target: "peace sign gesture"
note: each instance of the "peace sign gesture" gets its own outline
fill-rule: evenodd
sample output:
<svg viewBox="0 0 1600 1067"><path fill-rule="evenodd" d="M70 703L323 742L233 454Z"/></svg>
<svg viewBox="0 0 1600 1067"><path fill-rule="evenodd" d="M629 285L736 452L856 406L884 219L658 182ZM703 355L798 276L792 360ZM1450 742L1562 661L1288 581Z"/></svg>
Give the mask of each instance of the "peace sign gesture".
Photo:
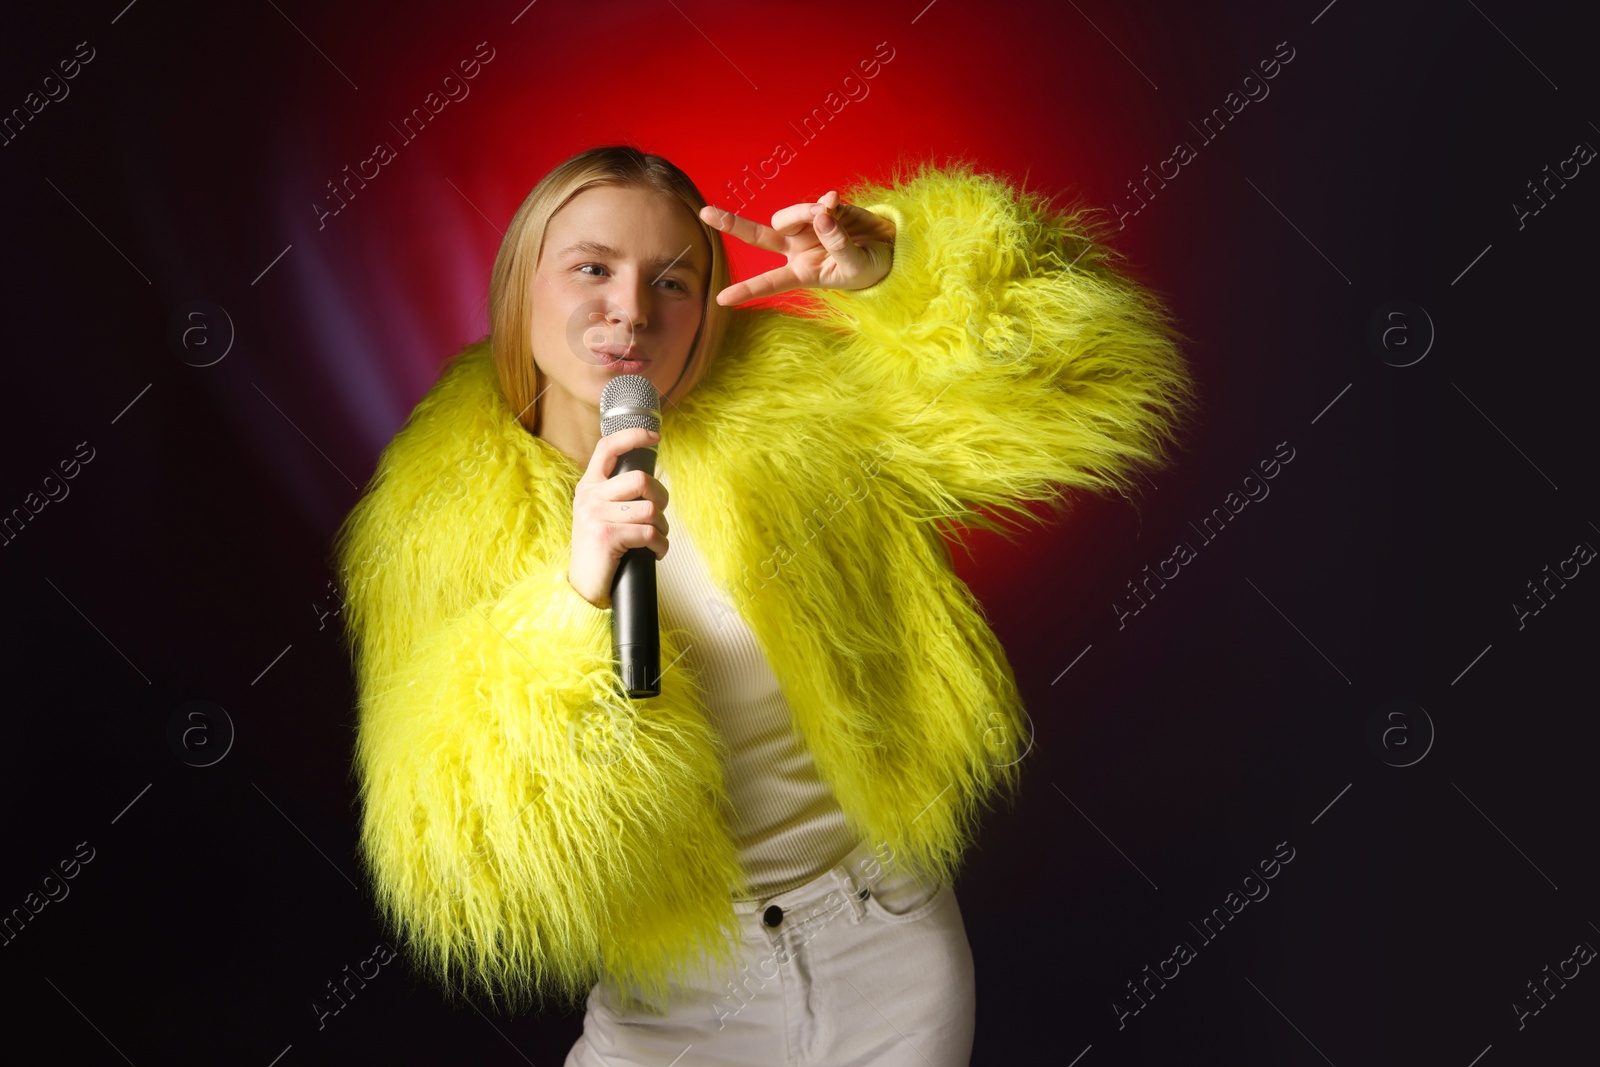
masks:
<svg viewBox="0 0 1600 1067"><path fill-rule="evenodd" d="M753 246L786 256L786 265L732 285L715 296L719 304L732 305L797 288L867 289L889 273L896 230L892 221L867 210L840 202L837 190L830 190L819 202L794 204L775 213L770 228L708 204L699 214L704 222Z"/></svg>

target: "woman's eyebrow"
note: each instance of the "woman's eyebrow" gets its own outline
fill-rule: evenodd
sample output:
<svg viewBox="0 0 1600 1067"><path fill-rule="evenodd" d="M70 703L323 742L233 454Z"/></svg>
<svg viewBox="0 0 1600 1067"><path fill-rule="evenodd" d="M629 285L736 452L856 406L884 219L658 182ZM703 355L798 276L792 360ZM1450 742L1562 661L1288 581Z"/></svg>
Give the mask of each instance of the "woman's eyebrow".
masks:
<svg viewBox="0 0 1600 1067"><path fill-rule="evenodd" d="M618 258L622 258L622 253L604 243L590 240L581 240L562 250L559 254L563 256L574 253L578 253ZM684 250L675 256L655 256L645 261L647 266L656 267L663 271L677 264L692 246L686 246ZM684 261L682 267L696 273L701 273L700 267L692 261Z"/></svg>

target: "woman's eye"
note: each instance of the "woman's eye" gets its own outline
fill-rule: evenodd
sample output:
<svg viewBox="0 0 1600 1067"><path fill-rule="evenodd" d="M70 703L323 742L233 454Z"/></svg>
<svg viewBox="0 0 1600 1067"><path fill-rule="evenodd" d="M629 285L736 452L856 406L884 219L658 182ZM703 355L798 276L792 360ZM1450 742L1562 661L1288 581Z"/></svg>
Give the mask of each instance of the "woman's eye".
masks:
<svg viewBox="0 0 1600 1067"><path fill-rule="evenodd" d="M673 278L668 278L663 281L683 292L688 292L687 288L684 284ZM605 267L600 264L582 264L577 268L580 272L584 271L588 268L592 267L600 271L606 271ZM588 276L595 277L601 276L592 274Z"/></svg>

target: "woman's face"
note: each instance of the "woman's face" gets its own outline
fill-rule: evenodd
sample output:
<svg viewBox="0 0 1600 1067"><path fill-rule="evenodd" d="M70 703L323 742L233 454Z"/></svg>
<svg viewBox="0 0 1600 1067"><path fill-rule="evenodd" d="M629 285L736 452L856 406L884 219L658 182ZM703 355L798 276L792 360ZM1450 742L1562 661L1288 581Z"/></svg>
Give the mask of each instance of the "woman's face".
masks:
<svg viewBox="0 0 1600 1067"><path fill-rule="evenodd" d="M613 376L630 373L643 375L664 395L680 380L699 326L709 281L710 247L700 222L680 203L654 191L636 187L598 186L582 191L557 212L548 223L532 293L532 351L550 391L540 403L546 412L575 412L580 405L598 413L601 390ZM597 351L608 345L643 362L608 366Z"/></svg>

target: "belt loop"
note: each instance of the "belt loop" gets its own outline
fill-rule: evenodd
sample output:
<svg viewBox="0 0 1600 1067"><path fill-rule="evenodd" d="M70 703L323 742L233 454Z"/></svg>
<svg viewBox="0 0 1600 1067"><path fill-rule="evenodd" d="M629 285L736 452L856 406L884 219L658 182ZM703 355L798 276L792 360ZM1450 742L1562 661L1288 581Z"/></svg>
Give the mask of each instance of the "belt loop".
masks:
<svg viewBox="0 0 1600 1067"><path fill-rule="evenodd" d="M841 893L851 908L851 922L858 925L865 917L865 907L866 885L854 876L848 861L837 866L830 871L837 885L837 891Z"/></svg>

